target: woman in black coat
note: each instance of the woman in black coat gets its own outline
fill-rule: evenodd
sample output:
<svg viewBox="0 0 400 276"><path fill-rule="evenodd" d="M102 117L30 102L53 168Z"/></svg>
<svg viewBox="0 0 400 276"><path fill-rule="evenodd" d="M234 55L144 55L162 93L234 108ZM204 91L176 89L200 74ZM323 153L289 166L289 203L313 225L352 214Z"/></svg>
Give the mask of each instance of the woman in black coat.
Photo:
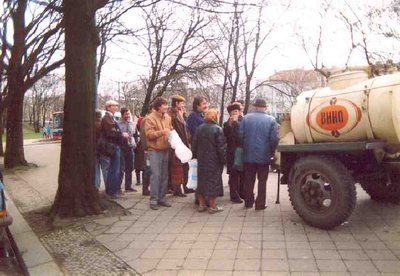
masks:
<svg viewBox="0 0 400 276"><path fill-rule="evenodd" d="M221 127L217 125L219 114L217 109L210 109L205 115L205 123L198 127L194 136L192 146L193 155L198 161L198 180L197 193L199 197L199 212L207 210L206 203L206 198L208 198L209 205L208 212L211 214L224 210L219 206L217 206L216 197L223 196L223 191L222 174L225 157L224 150L224 135Z"/></svg>

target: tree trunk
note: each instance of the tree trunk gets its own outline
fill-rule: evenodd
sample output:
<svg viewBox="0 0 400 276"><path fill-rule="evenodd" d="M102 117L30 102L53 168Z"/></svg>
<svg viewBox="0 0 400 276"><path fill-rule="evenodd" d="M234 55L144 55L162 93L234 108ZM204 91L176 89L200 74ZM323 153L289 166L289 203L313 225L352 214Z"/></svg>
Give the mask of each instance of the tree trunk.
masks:
<svg viewBox="0 0 400 276"><path fill-rule="evenodd" d="M46 109L47 108L43 107L43 112L41 113L42 117L42 123L44 127L46 124L46 112L47 114ZM49 124L48 126L50 126Z"/></svg>
<svg viewBox="0 0 400 276"><path fill-rule="evenodd" d="M23 103L25 90L24 87L24 70L21 65L23 60L25 41L25 13L27 5L26 0L18 1L18 5L12 16L14 32L13 39L15 40L11 50L7 80L9 85L8 90L7 120L6 131L7 129L6 140L6 152L4 162L6 168L11 168L16 166L27 165L24 155L23 142Z"/></svg>
<svg viewBox="0 0 400 276"><path fill-rule="evenodd" d="M146 116L149 110L149 107L151 103L152 95L154 89L156 85L156 83L154 75L153 75L150 80L146 90L146 94L143 106L142 107L140 115L144 117L145 116Z"/></svg>
<svg viewBox="0 0 400 276"><path fill-rule="evenodd" d="M7 119L8 117L6 128L6 153L4 161L6 168L12 168L18 166L27 166L27 161L25 160L23 144L23 111L21 107L23 106L24 93L18 89L16 90L12 89L14 90L9 96L9 102L7 110ZM10 84L10 92L11 90L11 82Z"/></svg>
<svg viewBox="0 0 400 276"><path fill-rule="evenodd" d="M1 141L0 146L0 156L4 156L3 140L4 128L4 115L3 117L4 112L4 108L1 108L0 106L0 136L1 138L0 143Z"/></svg>
<svg viewBox="0 0 400 276"><path fill-rule="evenodd" d="M33 127L35 132L35 134L38 128L38 121L36 117L36 108L34 103L33 107L33 111L32 114L33 118L32 119L33 123Z"/></svg>
<svg viewBox="0 0 400 276"><path fill-rule="evenodd" d="M65 81L66 87L64 109L64 118L59 177L59 185L52 211L53 217L59 217L82 216L101 213L102 209L99 202L99 197L94 185L95 169L95 106L96 76L96 51L98 40L95 22L96 0L85 0L81 5L77 5L75 0L63 0L63 7L65 26Z"/></svg>
<svg viewBox="0 0 400 276"><path fill-rule="evenodd" d="M250 83L251 79L249 78L246 79L245 92L245 99L244 114L248 114L247 113L249 109L250 103L250 94L251 96Z"/></svg>

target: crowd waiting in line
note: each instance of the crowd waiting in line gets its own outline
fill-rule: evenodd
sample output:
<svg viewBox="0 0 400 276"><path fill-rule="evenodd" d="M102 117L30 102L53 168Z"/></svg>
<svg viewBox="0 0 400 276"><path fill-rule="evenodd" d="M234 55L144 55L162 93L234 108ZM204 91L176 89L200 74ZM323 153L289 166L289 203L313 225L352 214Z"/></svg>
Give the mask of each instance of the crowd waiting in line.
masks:
<svg viewBox="0 0 400 276"><path fill-rule="evenodd" d="M266 187L271 159L278 143L278 126L274 118L266 114L267 103L262 99L256 99L253 105L255 110L243 116L243 102L233 102L226 107L230 117L221 128L218 124L219 118L218 110L210 108L206 97L198 96L194 99L192 112L186 117L185 98L175 94L171 99L171 108L165 98L159 97L154 100L149 115L139 118L135 127L132 121L130 111L126 108L121 108L121 119L116 121L113 114L119 110L118 102L112 101L106 102L106 114L102 117L100 111L96 113L96 134L97 144L95 185L98 190L100 186L100 173L102 173L106 189L106 194L112 198L118 198L122 196L121 184L125 175L125 192L137 192L132 183L132 173L135 169L137 184L143 184L142 194L150 197L150 208L156 210L161 206L168 207L172 206L165 197L169 189L176 196L183 196L195 192L187 187L189 168L188 163L182 163L171 147L168 138L172 130L176 131L185 146L191 149L193 156L198 162L197 174L198 178L195 193L195 200L199 212L207 211L211 214L223 211L222 206L217 205L217 197L224 196L222 176L225 163L229 177L230 200L234 203L244 203L245 209L255 206L255 210L264 210L266 206ZM258 192L255 198L254 189L256 176L258 180ZM238 160L243 162L238 166Z"/></svg>

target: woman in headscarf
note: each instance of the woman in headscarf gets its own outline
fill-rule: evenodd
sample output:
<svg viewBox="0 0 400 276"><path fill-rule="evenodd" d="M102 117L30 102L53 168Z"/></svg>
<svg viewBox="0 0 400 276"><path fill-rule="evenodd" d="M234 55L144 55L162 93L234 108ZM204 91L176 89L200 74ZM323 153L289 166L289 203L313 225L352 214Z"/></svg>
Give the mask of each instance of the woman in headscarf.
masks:
<svg viewBox="0 0 400 276"><path fill-rule="evenodd" d="M207 211L211 214L223 211L222 207L217 205L216 197L223 196L222 172L225 160L224 145L224 136L222 128L218 126L219 112L215 109L211 109L205 113L205 123L204 123L198 127L194 136L192 146L193 155L198 161L198 180L197 193L199 197L199 207L198 211L202 212L207 210L206 203L206 198L208 198L209 207Z"/></svg>

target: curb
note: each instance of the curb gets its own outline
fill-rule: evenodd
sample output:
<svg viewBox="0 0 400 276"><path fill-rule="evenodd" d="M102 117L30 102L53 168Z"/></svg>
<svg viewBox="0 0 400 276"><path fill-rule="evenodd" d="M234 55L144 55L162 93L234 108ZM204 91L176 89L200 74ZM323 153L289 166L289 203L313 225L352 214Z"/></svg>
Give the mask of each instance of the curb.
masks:
<svg viewBox="0 0 400 276"><path fill-rule="evenodd" d="M8 227L15 241L25 264L30 275L50 275L48 276L64 275L64 274L52 257L40 241L18 210L10 196L6 192L7 204L7 210L13 219L13 223Z"/></svg>

